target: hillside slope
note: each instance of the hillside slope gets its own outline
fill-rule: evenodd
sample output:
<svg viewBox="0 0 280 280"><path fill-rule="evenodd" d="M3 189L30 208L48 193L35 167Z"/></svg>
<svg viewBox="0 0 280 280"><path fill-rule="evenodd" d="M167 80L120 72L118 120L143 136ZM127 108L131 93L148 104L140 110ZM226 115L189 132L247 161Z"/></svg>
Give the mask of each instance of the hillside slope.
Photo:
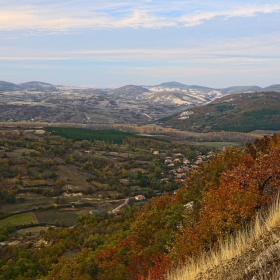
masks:
<svg viewBox="0 0 280 280"><path fill-rule="evenodd" d="M228 95L214 101L206 105L194 108L176 115L166 121L165 124L176 128L185 129L191 131L202 132L223 131L249 132L257 129L268 130L280 130L280 93L274 92L269 92L265 93L261 93L248 93Z"/></svg>
<svg viewBox="0 0 280 280"><path fill-rule="evenodd" d="M57 91L57 89L54 85L47 83L40 82L36 81L30 81L32 82L28 82L19 84L20 88L20 89L24 90L33 91L44 91L42 92L49 91Z"/></svg>
<svg viewBox="0 0 280 280"><path fill-rule="evenodd" d="M0 82L0 92L11 91L18 90L19 88L19 86L15 84L9 82L1 81Z"/></svg>
<svg viewBox="0 0 280 280"><path fill-rule="evenodd" d="M279 267L280 261L280 238L279 234L280 228L280 203L279 198L274 203L265 217L258 217L252 227L246 232L239 232L236 237L231 239L228 243L224 243L218 251L213 250L199 260L192 262L169 275L168 280L194 280L203 279L208 280L212 279L219 280L229 279L233 280L250 279L268 279L273 280L280 279L280 271Z"/></svg>
<svg viewBox="0 0 280 280"><path fill-rule="evenodd" d="M149 92L149 90L139 86L131 85L127 85L113 90L111 93L115 98L127 98L129 99L133 98L137 98L139 94L140 95L146 92Z"/></svg>
<svg viewBox="0 0 280 280"><path fill-rule="evenodd" d="M168 82L162 83L158 85L157 86L157 87L170 88L187 89L194 89L204 91L211 91L215 89L208 87L207 87L196 85L187 85L173 81L172 82Z"/></svg>
<svg viewBox="0 0 280 280"><path fill-rule="evenodd" d="M231 94L236 93L253 92L257 92L262 91L262 88L258 86L231 86L233 87L224 88L219 90L224 94ZM272 89L271 90L272 92Z"/></svg>

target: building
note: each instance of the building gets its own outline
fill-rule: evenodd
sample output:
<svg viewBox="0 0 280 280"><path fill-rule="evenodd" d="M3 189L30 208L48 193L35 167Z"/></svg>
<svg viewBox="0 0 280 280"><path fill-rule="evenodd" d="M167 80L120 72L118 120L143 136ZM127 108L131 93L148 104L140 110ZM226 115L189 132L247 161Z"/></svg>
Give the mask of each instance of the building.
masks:
<svg viewBox="0 0 280 280"><path fill-rule="evenodd" d="M141 194L140 195L136 195L135 198L135 200L140 201L141 200L145 200L145 196Z"/></svg>

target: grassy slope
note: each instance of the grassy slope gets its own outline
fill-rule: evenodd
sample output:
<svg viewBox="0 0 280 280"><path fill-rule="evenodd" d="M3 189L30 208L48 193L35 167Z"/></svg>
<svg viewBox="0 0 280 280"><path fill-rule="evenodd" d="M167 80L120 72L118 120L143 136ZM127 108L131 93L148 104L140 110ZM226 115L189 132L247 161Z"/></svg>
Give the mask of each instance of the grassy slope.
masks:
<svg viewBox="0 0 280 280"><path fill-rule="evenodd" d="M48 210L48 211L35 212L35 214L39 222L42 223L55 224L59 225L70 226L74 224L75 223L78 216L75 212L67 211Z"/></svg>
<svg viewBox="0 0 280 280"><path fill-rule="evenodd" d="M0 220L0 228L3 227L15 226L20 225L28 224L35 223L33 224L37 223L33 216L27 213L25 214L14 215L2 220Z"/></svg>
<svg viewBox="0 0 280 280"><path fill-rule="evenodd" d="M166 280L186 280L211 279L220 280L229 279L233 280L250 279L258 279L262 280L267 279L280 279L280 230L280 202L278 198L265 217L258 217L252 227L246 231L239 232L236 237L232 238L222 245L220 250L214 250L205 255L197 261L190 261L189 265L174 271Z"/></svg>
<svg viewBox="0 0 280 280"><path fill-rule="evenodd" d="M179 120L178 114L170 120L166 120L166 124L174 127L191 131L201 132L222 131L249 132L257 129L272 130L280 130L280 93L273 92L267 93L248 93L229 95L203 106L198 107L191 109L194 113L184 120Z"/></svg>

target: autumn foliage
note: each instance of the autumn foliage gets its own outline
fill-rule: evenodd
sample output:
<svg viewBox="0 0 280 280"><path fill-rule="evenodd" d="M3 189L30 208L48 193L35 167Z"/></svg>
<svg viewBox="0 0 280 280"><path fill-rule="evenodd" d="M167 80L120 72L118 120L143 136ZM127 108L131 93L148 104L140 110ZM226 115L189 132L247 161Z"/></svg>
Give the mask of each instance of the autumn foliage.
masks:
<svg viewBox="0 0 280 280"><path fill-rule="evenodd" d="M274 135L257 141L253 144L248 144L246 150L230 148L219 153L189 176L186 186L177 191L177 195L170 195L166 193L162 196L151 200L142 210L135 213L126 231L120 231L108 240L103 246L94 253L94 263L98 268L94 279L103 280L108 279L162 280L168 271L178 264L182 264L189 258L198 256L212 247L219 246L219 242L254 219L259 210L267 206L278 190L280 181L280 135Z"/></svg>
<svg viewBox="0 0 280 280"><path fill-rule="evenodd" d="M119 216L103 221L84 218L80 220L81 225L78 229L50 230L43 237L52 245L47 248L42 248L36 255L49 255L48 250L58 250L56 257L48 262L49 271L46 279L73 279L120 280L163 280L168 271L178 265L182 265L190 258L194 258L214 247L218 247L220 242L253 220L259 211L267 207L279 190L280 182L280 135L265 137L247 145L246 149L229 148L222 151L189 175L185 186L178 190L176 195L165 193L161 196L152 199L140 210L128 208ZM81 251L72 258L63 258L58 259L58 255L66 248L77 248ZM52 260L55 264L51 266Z"/></svg>
<svg viewBox="0 0 280 280"><path fill-rule="evenodd" d="M218 183L209 187L205 187L201 191L202 198L200 202L199 217L194 227L185 228L176 234L176 239L171 250L172 256L178 261L185 261L187 257L200 255L201 250L207 250L214 246L218 246L220 240L225 238L252 220L260 209L267 206L279 189L280 177L280 139L277 134L270 138L266 137L262 140L258 140L255 145L249 144L247 150L240 159L240 163L234 168L229 169L219 174ZM207 164L212 164L216 161L212 161Z"/></svg>

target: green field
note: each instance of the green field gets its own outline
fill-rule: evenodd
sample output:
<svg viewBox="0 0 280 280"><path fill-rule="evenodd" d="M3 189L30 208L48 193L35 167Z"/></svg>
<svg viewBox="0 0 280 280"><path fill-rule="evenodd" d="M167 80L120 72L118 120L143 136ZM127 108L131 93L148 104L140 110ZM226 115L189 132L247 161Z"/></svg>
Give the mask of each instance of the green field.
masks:
<svg viewBox="0 0 280 280"><path fill-rule="evenodd" d="M2 220L0 220L0 228L3 227L8 227L22 225L30 224L34 223L33 224L37 223L37 222L31 214L27 213L25 214L20 214L11 216Z"/></svg>
<svg viewBox="0 0 280 280"><path fill-rule="evenodd" d="M37 218L39 223L46 223L51 225L64 226L71 226L75 223L78 216L79 215L74 212L66 211L60 211L57 209L53 209L55 210L50 210L38 212L33 213L35 214Z"/></svg>

